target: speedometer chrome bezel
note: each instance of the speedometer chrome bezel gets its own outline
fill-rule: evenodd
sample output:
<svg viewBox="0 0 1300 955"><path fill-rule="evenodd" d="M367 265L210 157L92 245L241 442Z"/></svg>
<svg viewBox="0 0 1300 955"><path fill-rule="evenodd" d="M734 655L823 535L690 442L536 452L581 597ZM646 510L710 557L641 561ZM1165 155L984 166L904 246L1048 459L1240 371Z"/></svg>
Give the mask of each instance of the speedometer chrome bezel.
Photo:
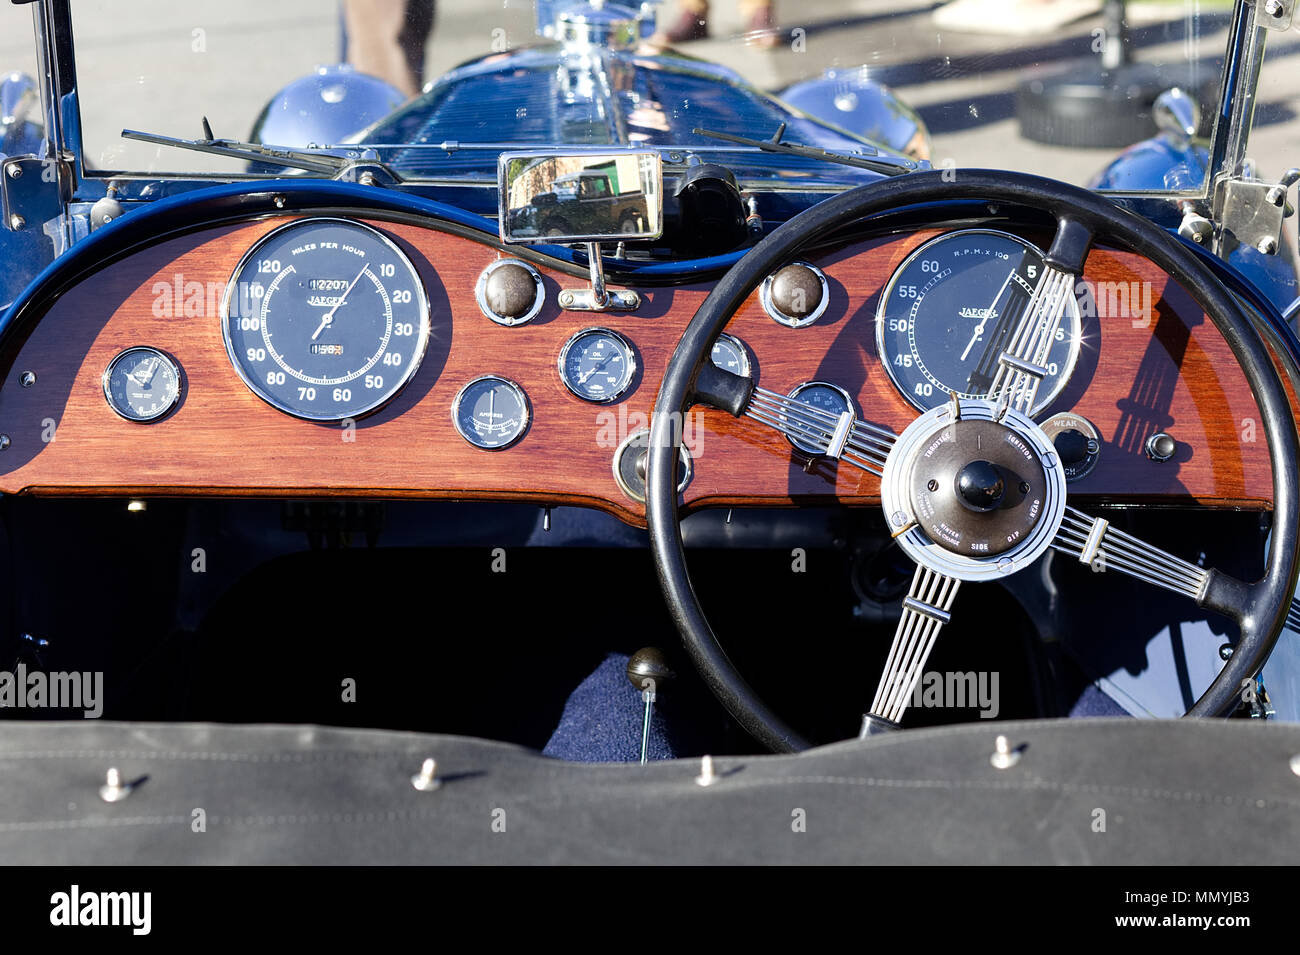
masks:
<svg viewBox="0 0 1300 955"><path fill-rule="evenodd" d="M374 227L354 219L338 216L308 216L290 221L271 230L254 242L239 259L223 292L219 311L223 341L230 363L247 388L264 402L282 413L303 420L334 423L362 418L378 411L400 395L415 377L424 359L431 335L430 304L421 276L408 255L389 237ZM249 377L238 356L231 338L229 313L230 303L238 282L246 266L264 246L282 233L324 223L335 223L367 232L390 250L404 267L409 269L412 280L412 294L418 308L418 327L411 362L400 378L397 385L373 401L345 414L312 413L289 407L266 391L262 385Z"/></svg>
<svg viewBox="0 0 1300 955"><path fill-rule="evenodd" d="M942 400L930 405L917 400L910 389L906 388L893 368L885 339L885 313L897 284L904 272L931 247L961 236L978 235L992 235L1009 239L1035 252L1042 258L1047 255L1039 246L1019 235L1003 230L986 228L952 230L933 237L916 248L895 268L882 290L875 314L875 333L878 358L892 384L901 396L919 411L926 412L951 400L952 392L941 390ZM1081 349L1082 334L1067 337L1069 351L1066 366L1050 390L1043 392L1039 400L1029 412L1030 417L1035 417L1047 410L1065 389L1077 364ZM1082 315L1078 313L1077 299L1072 294L1066 302L1073 302L1081 334L1082 328ZM980 397L961 394L960 400L974 400Z"/></svg>

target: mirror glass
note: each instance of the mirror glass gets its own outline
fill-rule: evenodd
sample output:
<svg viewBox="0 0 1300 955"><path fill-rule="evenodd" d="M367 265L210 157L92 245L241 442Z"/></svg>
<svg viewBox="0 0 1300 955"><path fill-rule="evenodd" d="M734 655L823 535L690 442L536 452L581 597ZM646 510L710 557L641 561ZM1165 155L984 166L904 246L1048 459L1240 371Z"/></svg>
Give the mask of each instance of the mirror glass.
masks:
<svg viewBox="0 0 1300 955"><path fill-rule="evenodd" d="M555 243L658 238L662 232L662 164L658 153L649 151L625 151L599 154L517 153L502 154L499 164L500 204L500 230L503 241L510 243Z"/></svg>

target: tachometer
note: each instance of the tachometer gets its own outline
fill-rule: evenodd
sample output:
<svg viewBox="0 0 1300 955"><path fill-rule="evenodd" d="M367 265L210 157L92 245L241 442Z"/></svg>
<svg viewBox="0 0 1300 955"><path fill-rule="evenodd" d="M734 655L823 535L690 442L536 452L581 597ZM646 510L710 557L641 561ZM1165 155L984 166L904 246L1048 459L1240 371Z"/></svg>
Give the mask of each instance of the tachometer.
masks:
<svg viewBox="0 0 1300 955"><path fill-rule="evenodd" d="M877 343L881 359L891 379L908 400L923 411L944 403L953 392L964 398L987 396L1001 356L1044 270L1043 252L1018 236L994 230L964 230L944 234L922 245L905 260L887 284L877 310ZM1033 415L1046 408L1062 390L1078 357L1081 315L1075 296L1067 294L1064 315L1050 350Z"/></svg>
<svg viewBox="0 0 1300 955"><path fill-rule="evenodd" d="M388 238L371 227L344 219L312 218L276 229L257 242L242 258L226 290L222 306L224 342L235 369L254 393L284 413L311 420L333 421L356 418L379 409L399 392L419 368L429 336L429 305L418 274L407 256Z"/></svg>

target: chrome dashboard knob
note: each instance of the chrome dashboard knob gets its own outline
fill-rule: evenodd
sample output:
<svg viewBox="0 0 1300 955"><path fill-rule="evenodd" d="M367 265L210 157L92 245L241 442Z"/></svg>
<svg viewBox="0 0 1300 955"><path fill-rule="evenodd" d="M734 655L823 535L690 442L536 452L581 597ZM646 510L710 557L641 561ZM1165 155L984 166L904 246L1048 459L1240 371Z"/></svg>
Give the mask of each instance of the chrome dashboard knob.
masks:
<svg viewBox="0 0 1300 955"><path fill-rule="evenodd" d="M1164 462L1173 458L1177 451L1177 442L1168 433L1160 432L1150 436L1145 443L1145 450L1148 457L1153 461Z"/></svg>

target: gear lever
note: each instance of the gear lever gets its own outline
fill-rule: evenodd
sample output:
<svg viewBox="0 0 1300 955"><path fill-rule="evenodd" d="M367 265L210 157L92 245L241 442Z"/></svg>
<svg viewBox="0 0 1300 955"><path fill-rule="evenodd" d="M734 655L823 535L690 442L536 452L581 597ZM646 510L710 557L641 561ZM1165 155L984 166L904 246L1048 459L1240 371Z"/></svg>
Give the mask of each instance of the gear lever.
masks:
<svg viewBox="0 0 1300 955"><path fill-rule="evenodd" d="M634 687L641 692L645 705L640 763L647 763L648 740L653 707L658 689L675 677L675 673L668 664L666 656L662 650L656 647L646 647L639 650L629 659L626 669L626 675Z"/></svg>

